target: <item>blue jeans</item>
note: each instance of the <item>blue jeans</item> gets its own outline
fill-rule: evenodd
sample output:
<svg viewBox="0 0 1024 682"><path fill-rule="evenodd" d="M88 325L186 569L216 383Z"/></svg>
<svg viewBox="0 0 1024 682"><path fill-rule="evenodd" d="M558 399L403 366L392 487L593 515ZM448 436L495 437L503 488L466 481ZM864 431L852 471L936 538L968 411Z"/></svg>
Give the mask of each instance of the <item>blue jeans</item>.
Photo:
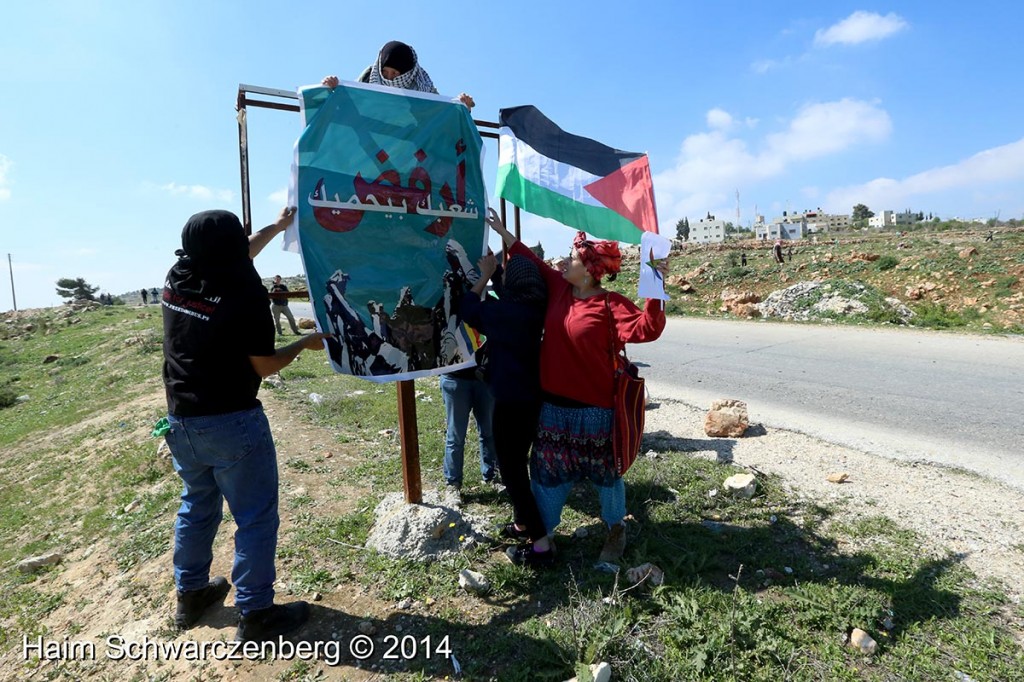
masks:
<svg viewBox="0 0 1024 682"><path fill-rule="evenodd" d="M476 379L455 378L448 375L441 375L440 384L447 420L443 473L448 484L461 486L463 479L464 451L470 410L475 417L479 438L481 475L486 481L495 477L496 457L492 426L494 407L494 399L486 383Z"/></svg>
<svg viewBox="0 0 1024 682"><path fill-rule="evenodd" d="M533 479L531 486L540 515L548 534L552 535L561 521L561 514L570 493L575 484L572 481L552 486L545 486ZM594 485L598 492L602 519L610 527L622 523L626 513L624 480L619 478L607 485Z"/></svg>
<svg viewBox="0 0 1024 682"><path fill-rule="evenodd" d="M236 590L236 604L243 613L271 606L274 598L275 560L278 526L278 474L275 448L267 419L261 407L221 415L181 418L169 415L170 430L165 437L172 455L174 466L185 484L175 526L174 568L177 590L184 592L207 586L212 558L212 547L222 516L223 502L225 498L237 526L232 581Z"/></svg>

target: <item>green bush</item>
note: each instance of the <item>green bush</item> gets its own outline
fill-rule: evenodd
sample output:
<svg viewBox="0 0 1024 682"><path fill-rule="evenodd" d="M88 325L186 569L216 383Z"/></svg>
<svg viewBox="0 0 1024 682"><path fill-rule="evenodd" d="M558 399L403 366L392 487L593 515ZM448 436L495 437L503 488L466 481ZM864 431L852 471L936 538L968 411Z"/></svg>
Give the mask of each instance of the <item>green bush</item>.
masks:
<svg viewBox="0 0 1024 682"><path fill-rule="evenodd" d="M10 385L5 383L6 384L0 384L0 409L11 407L17 402L17 395Z"/></svg>
<svg viewBox="0 0 1024 682"><path fill-rule="evenodd" d="M891 255L886 255L879 258L876 262L877 269L880 271L885 271L893 269L899 263L899 259Z"/></svg>

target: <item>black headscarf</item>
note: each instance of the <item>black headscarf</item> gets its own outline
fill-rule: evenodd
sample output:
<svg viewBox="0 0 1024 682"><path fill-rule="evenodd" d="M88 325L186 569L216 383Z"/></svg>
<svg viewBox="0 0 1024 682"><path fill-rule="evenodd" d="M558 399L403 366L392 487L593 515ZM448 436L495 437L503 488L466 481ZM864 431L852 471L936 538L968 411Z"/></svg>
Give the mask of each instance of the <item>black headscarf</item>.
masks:
<svg viewBox="0 0 1024 682"><path fill-rule="evenodd" d="M379 55L379 62L380 66L394 68L401 74L407 73L415 67L417 62L414 52L410 46L400 41L390 41L381 48Z"/></svg>
<svg viewBox="0 0 1024 682"><path fill-rule="evenodd" d="M505 265L505 273L501 293L501 299L519 303L534 304L545 304L547 299L547 292L544 280L536 264L526 257L519 255L513 255Z"/></svg>
<svg viewBox="0 0 1024 682"><path fill-rule="evenodd" d="M381 49L374 63L363 72L359 79L362 82L431 93L438 93L428 73L418 64L418 60L415 50L407 44L397 41L392 41L385 44ZM400 75L391 80L384 78L382 71L385 66L399 70Z"/></svg>
<svg viewBox="0 0 1024 682"><path fill-rule="evenodd" d="M265 289L249 255L249 242L239 219L234 213L222 210L212 210L198 213L189 218L182 231L182 248L174 252L180 258L168 273L168 284L173 291L186 295L205 297L237 290L253 290L257 287L265 293Z"/></svg>

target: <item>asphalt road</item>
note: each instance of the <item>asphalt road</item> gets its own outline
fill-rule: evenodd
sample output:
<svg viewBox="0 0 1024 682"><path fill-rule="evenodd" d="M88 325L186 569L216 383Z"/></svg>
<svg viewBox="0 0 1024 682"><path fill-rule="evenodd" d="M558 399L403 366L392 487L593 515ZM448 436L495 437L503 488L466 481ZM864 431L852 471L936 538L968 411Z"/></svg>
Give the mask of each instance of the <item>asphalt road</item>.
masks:
<svg viewBox="0 0 1024 682"><path fill-rule="evenodd" d="M930 462L967 469L1024 490L1024 339L909 330L671 318L661 338L654 343L631 345L627 353L641 366L653 398L670 397L705 410L717 397L745 400L752 423L806 433L830 442L897 459ZM291 302L295 317L313 317L309 302Z"/></svg>
<svg viewBox="0 0 1024 682"><path fill-rule="evenodd" d="M716 398L734 398L746 401L751 422L803 432L836 443L896 459L921 460L962 468L997 479L1024 491L1024 447L1021 443L1024 420L1024 339L901 330L673 318L658 342L629 346L628 353L637 364L650 366L642 371L653 397L671 397L706 410Z"/></svg>

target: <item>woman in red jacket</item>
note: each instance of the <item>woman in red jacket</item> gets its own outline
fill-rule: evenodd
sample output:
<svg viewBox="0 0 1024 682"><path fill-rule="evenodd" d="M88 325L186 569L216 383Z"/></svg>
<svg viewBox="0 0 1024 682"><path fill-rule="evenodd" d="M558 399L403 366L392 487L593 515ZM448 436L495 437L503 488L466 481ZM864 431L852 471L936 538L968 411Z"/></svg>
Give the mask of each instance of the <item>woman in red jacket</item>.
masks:
<svg viewBox="0 0 1024 682"><path fill-rule="evenodd" d="M527 546L511 548L508 554L514 563L540 567L552 564L550 538L561 519L561 511L575 482L589 480L596 486L601 502L601 515L610 530L599 560L613 562L620 559L625 547L625 487L613 461L611 440L614 357L625 344L653 341L659 337L667 321L660 300L648 299L642 310L622 294L607 291L601 286L602 278L614 279L620 268L621 258L617 242L588 240L584 232L577 233L570 258L557 269L546 264L510 234L494 211L489 209L487 222L502 238L511 255L523 255L537 262L548 286L548 300L541 354L541 383L543 402L531 463L532 487L548 536ZM658 268L664 275L669 271L667 258Z"/></svg>

